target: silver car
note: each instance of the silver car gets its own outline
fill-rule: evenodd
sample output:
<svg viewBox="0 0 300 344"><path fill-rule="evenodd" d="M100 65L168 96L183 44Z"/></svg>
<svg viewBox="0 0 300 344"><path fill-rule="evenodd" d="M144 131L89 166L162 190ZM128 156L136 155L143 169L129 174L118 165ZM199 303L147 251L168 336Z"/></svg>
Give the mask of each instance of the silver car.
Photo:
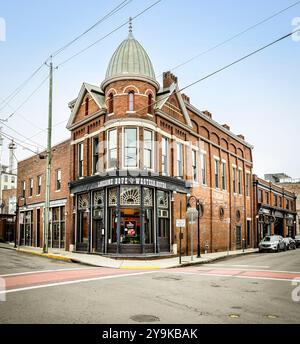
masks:
<svg viewBox="0 0 300 344"><path fill-rule="evenodd" d="M263 239L259 244L259 252L267 251L274 252L278 252L282 250L286 250L286 245L284 241L282 236L276 235L270 235L272 236L267 236L263 238Z"/></svg>

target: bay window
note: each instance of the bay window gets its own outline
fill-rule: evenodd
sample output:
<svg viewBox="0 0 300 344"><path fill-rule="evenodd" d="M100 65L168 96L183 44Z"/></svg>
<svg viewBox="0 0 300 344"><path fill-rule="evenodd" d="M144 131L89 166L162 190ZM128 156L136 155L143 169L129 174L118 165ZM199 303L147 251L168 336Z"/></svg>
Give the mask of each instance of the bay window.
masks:
<svg viewBox="0 0 300 344"><path fill-rule="evenodd" d="M124 149L123 147L124 155L124 167L127 168L134 168L138 167L138 153L137 132L137 128L125 128L124 131Z"/></svg>
<svg viewBox="0 0 300 344"><path fill-rule="evenodd" d="M108 131L108 159L107 166L109 169L112 168L116 168L117 166L117 130L115 129L113 130Z"/></svg>
<svg viewBox="0 0 300 344"><path fill-rule="evenodd" d="M146 130L144 130L144 168L148 169L152 169L153 167L153 135L152 131Z"/></svg>

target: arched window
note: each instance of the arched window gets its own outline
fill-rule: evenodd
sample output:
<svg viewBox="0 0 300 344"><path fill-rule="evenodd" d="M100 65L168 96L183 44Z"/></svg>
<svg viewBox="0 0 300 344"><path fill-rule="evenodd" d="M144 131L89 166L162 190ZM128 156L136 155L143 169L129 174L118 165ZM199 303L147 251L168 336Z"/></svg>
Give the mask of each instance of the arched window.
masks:
<svg viewBox="0 0 300 344"><path fill-rule="evenodd" d="M151 93L148 95L148 114L153 114L153 97Z"/></svg>
<svg viewBox="0 0 300 344"><path fill-rule="evenodd" d="M130 91L128 95L129 103L129 111L134 111L134 91Z"/></svg>
<svg viewBox="0 0 300 344"><path fill-rule="evenodd" d="M110 93L108 97L108 113L110 114L114 112L114 97L113 93Z"/></svg>
<svg viewBox="0 0 300 344"><path fill-rule="evenodd" d="M87 97L85 101L85 115L86 117L89 113L89 98Z"/></svg>

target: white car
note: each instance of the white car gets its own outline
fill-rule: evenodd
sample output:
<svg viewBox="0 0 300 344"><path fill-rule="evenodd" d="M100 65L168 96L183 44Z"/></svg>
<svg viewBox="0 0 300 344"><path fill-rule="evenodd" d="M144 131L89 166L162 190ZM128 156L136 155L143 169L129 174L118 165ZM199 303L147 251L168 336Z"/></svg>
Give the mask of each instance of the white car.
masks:
<svg viewBox="0 0 300 344"><path fill-rule="evenodd" d="M268 251L274 252L278 252L282 250L286 250L287 248L282 236L276 235L271 235L273 236L268 236L264 237L262 241L259 244L259 252Z"/></svg>

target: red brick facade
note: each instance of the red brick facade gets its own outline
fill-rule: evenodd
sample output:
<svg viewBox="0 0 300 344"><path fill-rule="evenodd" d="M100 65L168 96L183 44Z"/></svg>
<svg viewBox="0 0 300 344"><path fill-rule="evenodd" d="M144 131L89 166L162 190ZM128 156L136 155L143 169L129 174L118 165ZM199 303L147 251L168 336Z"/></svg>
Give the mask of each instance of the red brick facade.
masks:
<svg viewBox="0 0 300 344"><path fill-rule="evenodd" d="M51 201L65 199L66 237L64 244L67 250L72 243L75 250L103 254L175 253L179 246L179 230L176 226L176 219L185 219L189 198L192 208L196 197L203 211L200 220L200 237L201 249L213 252L239 249L243 246L254 247L256 243L255 230L253 219L252 146L246 142L243 135L234 135L227 124L219 125L208 111L201 111L192 106L188 96L179 92L177 78L170 72L165 72L161 89L147 70L148 76L141 75L131 76L118 75L105 80L101 87L83 84L78 97L69 104L71 115L67 128L71 131L71 140L53 148ZM33 207L33 217L36 218L36 203L40 207L44 199L44 162L36 156L19 163L18 196L22 191L22 181L26 181L26 205ZM183 232L182 253L190 254L192 226L187 225ZM59 167L62 171L62 187L60 193L55 190L55 172ZM38 175L42 175L42 185L41 196L36 196L36 183ZM195 225L193 249L196 253L198 240ZM29 196L29 178L33 178L33 195ZM34 233L32 244L37 242Z"/></svg>
<svg viewBox="0 0 300 344"><path fill-rule="evenodd" d="M296 197L294 193L286 189L271 182L266 181L254 175L253 178L253 218L255 222L255 230L256 244L266 235L272 235L276 234L285 237L293 237L296 233Z"/></svg>
<svg viewBox="0 0 300 344"><path fill-rule="evenodd" d="M19 219L21 219L18 224L18 242L22 245L22 230L25 231L26 215L28 224L26 230L31 237L27 239L29 245L43 247L43 213L45 198L45 182L46 160L43 153L36 155L18 163L18 179L17 196L19 208ZM65 222L65 237L63 248L68 250L70 242L70 225L69 216L72 211L70 208L68 183L70 179L70 140L68 140L52 147L52 161L50 191L51 209L61 207L60 214L61 219L60 223L55 224L58 230L62 222ZM61 180L60 185L57 185L57 171L61 170ZM60 221L53 216L54 222ZM54 225L51 219L51 230ZM24 182L25 184L25 193L24 190Z"/></svg>

